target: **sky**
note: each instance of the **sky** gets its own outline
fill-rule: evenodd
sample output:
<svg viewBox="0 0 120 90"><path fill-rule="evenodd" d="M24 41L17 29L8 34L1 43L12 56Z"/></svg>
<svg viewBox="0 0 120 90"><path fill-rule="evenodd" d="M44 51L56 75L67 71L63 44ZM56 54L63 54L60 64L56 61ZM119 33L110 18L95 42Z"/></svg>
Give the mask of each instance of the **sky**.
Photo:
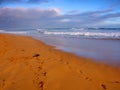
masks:
<svg viewBox="0 0 120 90"><path fill-rule="evenodd" d="M120 27L120 0L0 0L0 29L3 28L47 28L66 27Z"/></svg>

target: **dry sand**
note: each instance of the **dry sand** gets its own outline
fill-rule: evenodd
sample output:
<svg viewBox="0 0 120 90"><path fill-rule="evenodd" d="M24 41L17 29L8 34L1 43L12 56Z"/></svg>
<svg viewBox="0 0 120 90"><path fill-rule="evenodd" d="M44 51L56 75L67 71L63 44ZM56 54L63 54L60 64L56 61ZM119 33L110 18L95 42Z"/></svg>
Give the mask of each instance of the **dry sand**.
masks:
<svg viewBox="0 0 120 90"><path fill-rule="evenodd" d="M105 65L94 62L89 59L78 57L69 53L61 52L63 51L56 50L52 47L45 44L30 37L25 36L21 36L5 34L0 34L0 90L120 90L120 70L119 68L115 68Z"/></svg>

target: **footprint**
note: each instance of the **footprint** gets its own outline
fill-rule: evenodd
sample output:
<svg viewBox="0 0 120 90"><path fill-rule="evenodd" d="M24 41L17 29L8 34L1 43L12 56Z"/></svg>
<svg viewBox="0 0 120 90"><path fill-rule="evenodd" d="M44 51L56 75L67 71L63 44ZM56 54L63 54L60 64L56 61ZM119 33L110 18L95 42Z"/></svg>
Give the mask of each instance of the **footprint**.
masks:
<svg viewBox="0 0 120 90"><path fill-rule="evenodd" d="M69 62L66 62L66 65L69 65Z"/></svg>
<svg viewBox="0 0 120 90"><path fill-rule="evenodd" d="M3 84L2 82L2 87L6 86L5 85L5 81L7 80L4 79L2 80Z"/></svg>
<svg viewBox="0 0 120 90"><path fill-rule="evenodd" d="M115 81L114 83L120 83L119 81Z"/></svg>
<svg viewBox="0 0 120 90"><path fill-rule="evenodd" d="M15 84L15 82L12 82L12 84Z"/></svg>
<svg viewBox="0 0 120 90"><path fill-rule="evenodd" d="M84 72L81 70L78 71L82 74Z"/></svg>
<svg viewBox="0 0 120 90"><path fill-rule="evenodd" d="M20 50L24 52L25 50L24 49Z"/></svg>
<svg viewBox="0 0 120 90"><path fill-rule="evenodd" d="M44 64L44 61L41 61L41 64Z"/></svg>
<svg viewBox="0 0 120 90"><path fill-rule="evenodd" d="M68 68L68 69L72 71L72 69L69 62L65 62L65 63Z"/></svg>
<svg viewBox="0 0 120 90"><path fill-rule="evenodd" d="M43 76L46 76L47 72L43 72L43 74L42 72Z"/></svg>
<svg viewBox="0 0 120 90"><path fill-rule="evenodd" d="M58 61L63 62L63 60L61 59Z"/></svg>
<svg viewBox="0 0 120 90"><path fill-rule="evenodd" d="M36 76L36 80L39 80L41 78L37 77Z"/></svg>
<svg viewBox="0 0 120 90"><path fill-rule="evenodd" d="M105 90L107 89L106 86L107 85L101 84L101 87Z"/></svg>
<svg viewBox="0 0 120 90"><path fill-rule="evenodd" d="M44 83L42 82L44 81L41 81L38 83L40 90L43 90Z"/></svg>
<svg viewBox="0 0 120 90"><path fill-rule="evenodd" d="M108 83L114 83L119 84L120 82L120 81L112 81Z"/></svg>
<svg viewBox="0 0 120 90"><path fill-rule="evenodd" d="M38 68L38 72L39 71L43 68L39 66Z"/></svg>
<svg viewBox="0 0 120 90"><path fill-rule="evenodd" d="M93 80L88 77L85 77L86 80L91 81Z"/></svg>

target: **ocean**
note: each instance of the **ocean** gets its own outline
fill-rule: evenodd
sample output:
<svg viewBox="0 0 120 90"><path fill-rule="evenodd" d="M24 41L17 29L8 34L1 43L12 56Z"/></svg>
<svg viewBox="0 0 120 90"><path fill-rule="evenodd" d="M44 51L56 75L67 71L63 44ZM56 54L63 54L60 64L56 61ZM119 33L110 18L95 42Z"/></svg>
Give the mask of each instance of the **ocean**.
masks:
<svg viewBox="0 0 120 90"><path fill-rule="evenodd" d="M116 66L120 66L120 28L45 28L33 29L29 28L25 29L24 28L18 29L16 28L12 29L14 28L10 29L6 29L0 30L0 33L10 33L14 34L23 35L31 36L36 39L40 40L49 45L55 46L55 49L59 49L68 52L73 53L76 55L90 58L96 61L97 62L105 63Z"/></svg>

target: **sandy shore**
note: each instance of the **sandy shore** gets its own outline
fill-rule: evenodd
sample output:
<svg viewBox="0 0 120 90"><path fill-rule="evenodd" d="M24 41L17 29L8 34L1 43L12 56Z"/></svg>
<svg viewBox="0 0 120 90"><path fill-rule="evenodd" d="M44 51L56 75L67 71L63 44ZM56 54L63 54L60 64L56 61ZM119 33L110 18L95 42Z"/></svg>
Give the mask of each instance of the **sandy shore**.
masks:
<svg viewBox="0 0 120 90"><path fill-rule="evenodd" d="M45 44L30 37L24 36L10 35L4 34L0 34L0 90L120 90L120 69L111 67L106 65L100 64L97 63L85 58L75 56L69 53L67 53L57 50L53 49L53 47L45 45Z"/></svg>

